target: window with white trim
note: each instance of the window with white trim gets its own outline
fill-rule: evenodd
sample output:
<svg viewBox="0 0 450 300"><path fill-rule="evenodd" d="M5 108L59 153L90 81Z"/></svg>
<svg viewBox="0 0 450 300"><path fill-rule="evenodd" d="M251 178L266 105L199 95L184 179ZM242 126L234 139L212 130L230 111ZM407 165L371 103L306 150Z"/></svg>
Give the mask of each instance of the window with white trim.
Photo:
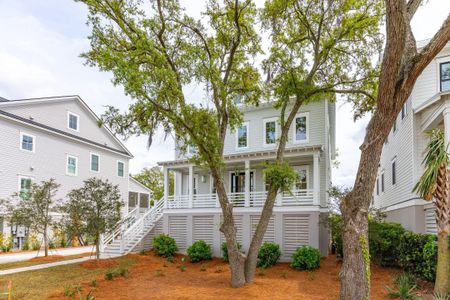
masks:
<svg viewBox="0 0 450 300"><path fill-rule="evenodd" d="M396 162L396 158L394 158L391 163L392 180L392 185L396 185L397 180L397 176L396 167L397 166Z"/></svg>
<svg viewBox="0 0 450 300"><path fill-rule="evenodd" d="M269 119L263 120L263 127L264 125L263 132L264 135L263 138L264 145L268 146L270 145L274 145L276 144L277 134L277 118L271 118Z"/></svg>
<svg viewBox="0 0 450 300"><path fill-rule="evenodd" d="M91 152L90 163L90 170L94 172L99 172L100 168L100 156L98 154L92 153Z"/></svg>
<svg viewBox="0 0 450 300"><path fill-rule="evenodd" d="M250 123L246 122L239 127L238 128L236 134L236 147L240 149L247 148L248 148L248 138L249 124Z"/></svg>
<svg viewBox="0 0 450 300"><path fill-rule="evenodd" d="M298 167L297 169L296 167L297 176L295 184L295 189L297 190L301 190L308 189L309 183L309 176L308 171L309 171L307 167Z"/></svg>
<svg viewBox="0 0 450 300"><path fill-rule="evenodd" d="M79 117L78 115L71 112L68 112L68 128L72 130L79 131Z"/></svg>
<svg viewBox="0 0 450 300"><path fill-rule="evenodd" d="M19 176L19 197L23 199L27 199L29 196L30 191L31 189L31 185L32 179L29 177L23 176Z"/></svg>
<svg viewBox="0 0 450 300"><path fill-rule="evenodd" d="M118 161L117 164L117 176L122 177L124 177L124 162L120 161Z"/></svg>
<svg viewBox="0 0 450 300"><path fill-rule="evenodd" d="M67 155L66 162L66 174L68 175L75 176L77 175L78 159L76 156Z"/></svg>
<svg viewBox="0 0 450 300"><path fill-rule="evenodd" d="M25 133L21 132L20 135L20 149L23 150L31 152L34 152L35 150L35 137L32 135Z"/></svg>
<svg viewBox="0 0 450 300"><path fill-rule="evenodd" d="M293 138L294 142L307 142L309 137L309 126L308 122L309 117L307 113L302 113L304 114L300 114L295 118L294 123L294 136Z"/></svg>
<svg viewBox="0 0 450 300"><path fill-rule="evenodd" d="M440 90L443 91L449 91L450 89L450 62L440 63Z"/></svg>

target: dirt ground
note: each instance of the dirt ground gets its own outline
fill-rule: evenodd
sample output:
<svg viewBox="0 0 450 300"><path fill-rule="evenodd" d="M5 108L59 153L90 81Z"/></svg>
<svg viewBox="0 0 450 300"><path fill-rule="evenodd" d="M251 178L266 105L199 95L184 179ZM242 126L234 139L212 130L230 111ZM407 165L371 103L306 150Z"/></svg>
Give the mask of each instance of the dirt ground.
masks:
<svg viewBox="0 0 450 300"><path fill-rule="evenodd" d="M320 268L312 272L295 271L285 263L280 263L273 267L266 270L258 270L255 283L238 289L231 288L229 284L229 266L219 258L207 262L191 264L186 257L184 264L180 259L184 256L177 255L172 263L163 258L157 257L151 252L146 255L131 255L139 262L129 269L129 278L118 277L111 281L98 277L96 288L91 287L89 283L82 284L82 292L86 295L91 288L96 300L101 299L207 299L215 298L230 299L338 299L340 263L332 256L322 259ZM383 268L372 265L372 287L371 291L372 299L387 299L386 286L392 286L393 277L401 271L395 269ZM51 299L63 299L63 290L57 290ZM114 262L103 261L98 267L110 266L114 270ZM81 266L91 269L96 267L95 263L85 262ZM181 265L185 265L185 271L181 270Z"/></svg>

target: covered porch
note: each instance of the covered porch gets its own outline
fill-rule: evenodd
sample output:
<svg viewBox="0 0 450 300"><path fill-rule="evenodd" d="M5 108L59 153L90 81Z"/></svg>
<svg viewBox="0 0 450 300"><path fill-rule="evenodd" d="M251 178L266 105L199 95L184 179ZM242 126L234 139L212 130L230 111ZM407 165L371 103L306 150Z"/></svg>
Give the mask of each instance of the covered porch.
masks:
<svg viewBox="0 0 450 300"><path fill-rule="evenodd" d="M160 163L163 167L164 173L164 183L165 191L164 195L165 207L169 209L198 208L211 208L220 207L213 179L209 171L198 167L185 160ZM235 207L263 207L267 196L267 188L264 178L265 163L273 161L275 157L274 151L263 151L230 155L225 158L225 166L222 175L228 195L229 201L233 203ZM275 206L320 206L320 156L322 152L322 147L286 149L286 161L297 171L297 179L295 184L289 192L278 193ZM168 188L169 172L174 172L174 195L169 195Z"/></svg>

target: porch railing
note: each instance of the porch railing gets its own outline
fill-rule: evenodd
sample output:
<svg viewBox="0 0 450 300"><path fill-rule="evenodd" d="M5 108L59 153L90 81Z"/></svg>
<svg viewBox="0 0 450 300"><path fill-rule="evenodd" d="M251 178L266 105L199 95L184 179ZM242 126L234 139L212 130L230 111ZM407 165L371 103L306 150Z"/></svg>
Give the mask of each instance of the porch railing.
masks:
<svg viewBox="0 0 450 300"><path fill-rule="evenodd" d="M190 202L189 195L168 196L167 208L171 209L190 208L210 208L219 207L219 204L217 194L194 194L192 197L192 205ZM312 205L315 203L314 198L314 189L303 189L301 190L294 190L290 192L280 193L277 197L277 201L275 202L275 206L291 206ZM233 203L235 207L261 207L264 205L267 195L267 191L254 191L249 193L249 198L246 202L246 193L243 192L239 193L228 193L228 200Z"/></svg>

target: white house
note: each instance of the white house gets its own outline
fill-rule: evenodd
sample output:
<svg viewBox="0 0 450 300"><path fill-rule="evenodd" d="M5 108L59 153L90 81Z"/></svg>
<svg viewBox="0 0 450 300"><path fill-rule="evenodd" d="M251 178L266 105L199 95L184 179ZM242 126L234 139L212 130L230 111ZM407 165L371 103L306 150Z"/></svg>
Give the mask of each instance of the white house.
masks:
<svg viewBox="0 0 450 300"><path fill-rule="evenodd" d="M298 171L298 179L291 192L278 195L274 209L264 240L279 243L283 254L282 260L290 260L295 249L302 245L310 245L320 249L323 255L327 255L329 241L328 232L321 217L328 212L328 190L331 178L331 161L335 154L335 105L326 101L306 104L295 118L290 132L286 152L286 160ZM195 240L203 240L211 245L215 256L220 256L220 244L225 241L224 237L219 231L222 216L215 189L210 173L206 170L196 166L188 159L196 149L189 149L186 155L175 149L175 160L158 163L164 168L165 182L165 193L163 201L159 201L156 206L128 229L117 230L115 234L105 237L105 252L111 255L125 253L150 246L152 235L164 232L175 238L180 251L184 252ZM244 249L248 248L267 194L264 178L264 162L274 161L280 127L278 123L279 110L274 109L271 103L265 103L255 107L242 106L244 117L244 124L234 132L228 130L225 142L224 158L226 166L223 175L229 198L235 204L234 212L238 238ZM168 190L169 172L173 172L175 180L174 195L169 195Z"/></svg>
<svg viewBox="0 0 450 300"><path fill-rule="evenodd" d="M65 198L68 192L73 189L82 186L84 180L94 177L106 179L119 186L125 206L124 212L129 210L128 205L129 192L137 199L136 204L141 199L140 207L149 207L149 190L144 187L129 177L129 161L133 156L126 148L111 132L106 126L98 126L99 119L95 114L79 96L64 96L14 100L0 99L0 199L8 199L14 193L28 189L31 182L39 182L53 178L61 185L56 196L59 200ZM14 241L16 246L20 246L21 238L15 234L15 230L8 227L5 222L0 222L0 231L7 234L14 233Z"/></svg>
<svg viewBox="0 0 450 300"><path fill-rule="evenodd" d="M377 181L374 190L374 207L386 209L387 215L387 220L400 223L409 230L416 232L436 233L436 228L433 204L425 201L411 191L423 172L422 162L426 146L429 140L427 133L430 129L439 128L445 130L445 138L448 144L450 140L450 42L424 70L417 80L410 98L404 106L396 121L386 142L382 152ZM419 42L419 47L423 47L428 41Z"/></svg>

